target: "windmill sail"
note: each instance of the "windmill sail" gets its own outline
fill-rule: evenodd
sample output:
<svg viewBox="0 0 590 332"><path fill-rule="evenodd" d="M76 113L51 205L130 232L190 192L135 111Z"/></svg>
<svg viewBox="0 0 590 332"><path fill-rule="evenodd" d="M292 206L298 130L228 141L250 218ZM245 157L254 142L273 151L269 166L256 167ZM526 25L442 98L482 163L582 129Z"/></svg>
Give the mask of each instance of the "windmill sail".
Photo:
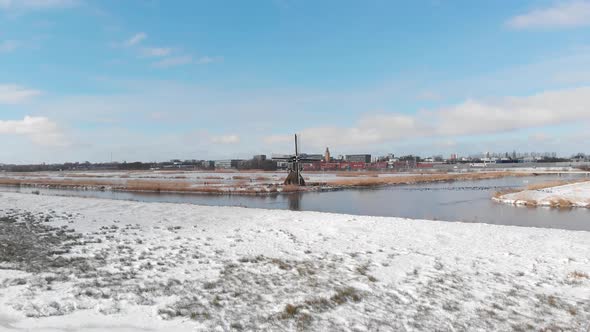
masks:
<svg viewBox="0 0 590 332"><path fill-rule="evenodd" d="M284 182L285 185L292 185L305 186L305 182L301 174L302 167L301 162L307 162L318 161L314 159L309 159L305 158L305 155L299 155L299 139L297 134L294 135L295 150L295 154L288 156L273 156L273 160L277 160L286 161L289 163L289 173L287 177Z"/></svg>

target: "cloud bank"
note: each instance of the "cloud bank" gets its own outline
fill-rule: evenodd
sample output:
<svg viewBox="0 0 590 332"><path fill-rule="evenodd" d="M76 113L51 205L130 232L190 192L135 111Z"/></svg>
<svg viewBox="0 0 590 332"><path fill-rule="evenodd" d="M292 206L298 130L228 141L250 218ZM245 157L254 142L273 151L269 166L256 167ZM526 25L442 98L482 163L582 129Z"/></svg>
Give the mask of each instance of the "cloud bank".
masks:
<svg viewBox="0 0 590 332"><path fill-rule="evenodd" d="M408 115L396 113L386 113L364 116L353 127L323 127L307 128L299 131L307 144L317 148L332 145L364 146L425 137L436 138L443 138L495 134L547 126L590 121L590 87L550 91L524 97L508 97L495 101L467 100L459 104L430 111L422 111L414 115ZM263 141L268 144L278 144L290 141L290 134L266 136Z"/></svg>
<svg viewBox="0 0 590 332"><path fill-rule="evenodd" d="M0 120L0 135L20 135L28 137L32 143L42 146L67 146L68 144L63 133L59 128L57 124L44 117L37 117L25 116L23 120Z"/></svg>
<svg viewBox="0 0 590 332"><path fill-rule="evenodd" d="M566 2L559 2L551 7L540 9L536 9L531 11L514 17L506 22L507 26L516 29L549 28L566 28L571 27L586 26L590 25L590 1L581 0Z"/></svg>
<svg viewBox="0 0 590 332"><path fill-rule="evenodd" d="M221 136L215 136L211 137L211 142L215 144L236 144L240 142L240 139L238 135L223 135Z"/></svg>
<svg viewBox="0 0 590 332"><path fill-rule="evenodd" d="M29 100L36 96L40 95L42 91L26 88L18 85L12 84L0 84L0 104L16 104L24 102Z"/></svg>

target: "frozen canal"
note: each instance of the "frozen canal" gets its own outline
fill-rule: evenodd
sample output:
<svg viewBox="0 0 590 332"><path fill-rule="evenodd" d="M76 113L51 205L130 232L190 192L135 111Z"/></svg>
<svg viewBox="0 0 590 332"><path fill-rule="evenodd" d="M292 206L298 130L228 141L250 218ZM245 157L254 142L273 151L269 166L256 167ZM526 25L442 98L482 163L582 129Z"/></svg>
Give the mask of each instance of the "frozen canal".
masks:
<svg viewBox="0 0 590 332"><path fill-rule="evenodd" d="M528 185L550 181L580 178L573 175L567 176L545 175L525 177L508 177L499 179L393 186L370 189L355 189L324 192L314 192L267 196L211 195L159 193L141 193L88 191L41 189L41 194L58 195L67 195L151 202L189 203L198 205L235 206L270 209L285 209L303 211L315 211L374 216L401 217L417 219L445 220L534 227L557 228L572 230L590 230L590 209L561 209L517 207L494 202L490 199L495 192L526 187ZM30 193L32 188L1 187L0 191L14 191Z"/></svg>

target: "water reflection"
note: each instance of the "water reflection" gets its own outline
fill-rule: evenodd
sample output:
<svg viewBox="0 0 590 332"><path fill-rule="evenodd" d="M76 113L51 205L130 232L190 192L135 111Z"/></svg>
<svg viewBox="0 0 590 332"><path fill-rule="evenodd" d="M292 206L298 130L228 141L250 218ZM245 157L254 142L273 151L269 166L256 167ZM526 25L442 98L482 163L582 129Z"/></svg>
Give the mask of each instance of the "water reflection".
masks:
<svg viewBox="0 0 590 332"><path fill-rule="evenodd" d="M301 202L303 195L303 193L294 193L287 195L289 210L297 211L301 211Z"/></svg>

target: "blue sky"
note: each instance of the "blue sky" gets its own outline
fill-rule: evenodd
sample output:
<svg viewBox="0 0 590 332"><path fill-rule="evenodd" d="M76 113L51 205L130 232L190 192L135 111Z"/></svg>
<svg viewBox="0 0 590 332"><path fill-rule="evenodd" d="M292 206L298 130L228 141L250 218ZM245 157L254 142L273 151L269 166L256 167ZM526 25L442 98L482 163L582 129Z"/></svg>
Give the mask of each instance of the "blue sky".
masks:
<svg viewBox="0 0 590 332"><path fill-rule="evenodd" d="M15 163L110 160L111 152L116 160L212 159L291 151L290 134L300 132L305 151L322 152L327 145L335 155L356 152L437 154L518 151L555 151L561 154L588 152L590 103L590 2L581 0L544 1L307 1L285 0L250 1L66 0L0 0L0 141L0 163Z"/></svg>

